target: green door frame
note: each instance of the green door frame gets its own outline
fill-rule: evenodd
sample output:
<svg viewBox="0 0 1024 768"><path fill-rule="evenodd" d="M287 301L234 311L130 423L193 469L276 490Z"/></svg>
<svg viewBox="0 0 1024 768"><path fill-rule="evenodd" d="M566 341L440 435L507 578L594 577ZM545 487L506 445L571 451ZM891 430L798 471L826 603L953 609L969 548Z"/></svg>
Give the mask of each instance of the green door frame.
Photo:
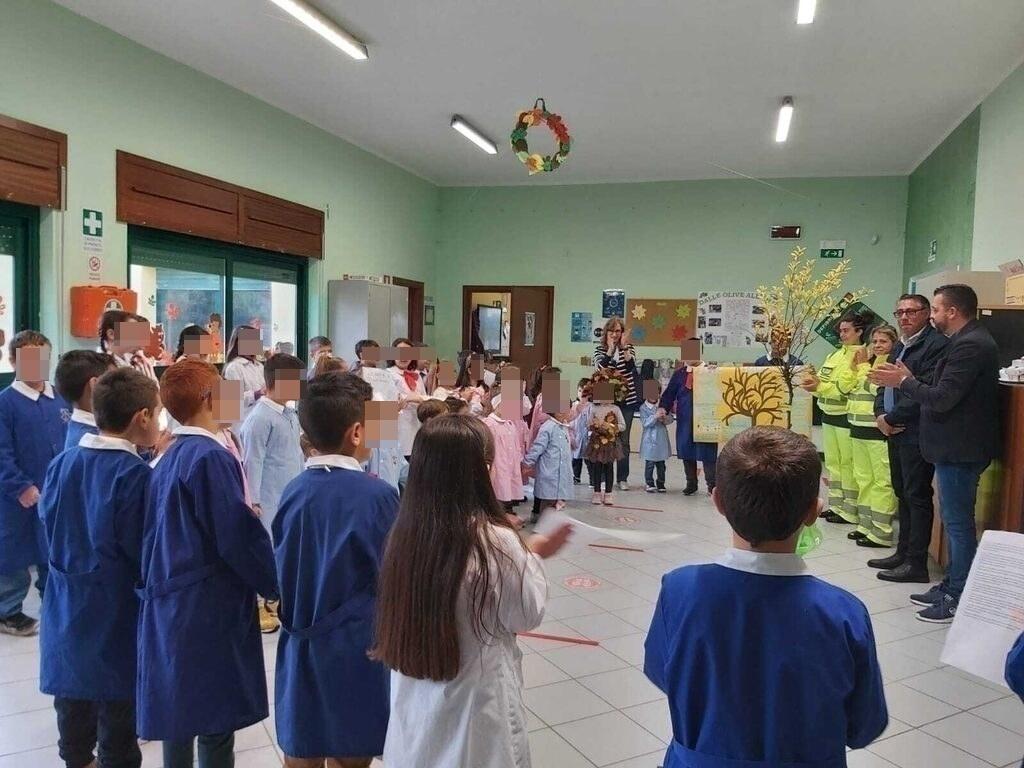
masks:
<svg viewBox="0 0 1024 768"><path fill-rule="evenodd" d="M15 284L15 309L14 326L15 332L28 329L40 329L40 275L39 232L40 217L39 208L0 200L0 224L14 228ZM0 374L0 386L7 386L14 380L14 374ZM2 354L6 355L10 339L6 339Z"/></svg>

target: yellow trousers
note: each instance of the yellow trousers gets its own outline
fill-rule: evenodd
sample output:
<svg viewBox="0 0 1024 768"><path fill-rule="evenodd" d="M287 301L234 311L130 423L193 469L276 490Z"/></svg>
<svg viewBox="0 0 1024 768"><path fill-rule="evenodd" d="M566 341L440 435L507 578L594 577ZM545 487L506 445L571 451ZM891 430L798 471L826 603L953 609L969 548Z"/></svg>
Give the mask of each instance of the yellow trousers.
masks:
<svg viewBox="0 0 1024 768"><path fill-rule="evenodd" d="M831 510L849 522L855 524L859 523L859 514L857 508L858 491L853 469L852 443L849 429L823 423L822 428L825 466L829 477L829 505Z"/></svg>
<svg viewBox="0 0 1024 768"><path fill-rule="evenodd" d="M851 442L854 475L858 490L857 500L858 530L876 543L888 546L893 546L893 521L897 508L897 500L892 486L888 448L885 440L867 440L853 438Z"/></svg>

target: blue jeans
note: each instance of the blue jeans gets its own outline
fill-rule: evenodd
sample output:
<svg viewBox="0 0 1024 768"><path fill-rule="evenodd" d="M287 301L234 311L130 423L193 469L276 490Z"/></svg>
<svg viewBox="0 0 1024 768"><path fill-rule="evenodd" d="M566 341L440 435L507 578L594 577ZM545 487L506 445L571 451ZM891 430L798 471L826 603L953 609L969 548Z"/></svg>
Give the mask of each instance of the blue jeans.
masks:
<svg viewBox="0 0 1024 768"><path fill-rule="evenodd" d="M980 477L990 462L980 462L935 464L935 476L937 481L941 515L948 543L949 555L949 567L943 583L948 594L958 600L964 589L977 547L977 535L975 517L976 496Z"/></svg>
<svg viewBox="0 0 1024 768"><path fill-rule="evenodd" d="M0 618L7 618L22 611L23 603L31 585L31 576L29 570L25 570L11 574L0 574Z"/></svg>

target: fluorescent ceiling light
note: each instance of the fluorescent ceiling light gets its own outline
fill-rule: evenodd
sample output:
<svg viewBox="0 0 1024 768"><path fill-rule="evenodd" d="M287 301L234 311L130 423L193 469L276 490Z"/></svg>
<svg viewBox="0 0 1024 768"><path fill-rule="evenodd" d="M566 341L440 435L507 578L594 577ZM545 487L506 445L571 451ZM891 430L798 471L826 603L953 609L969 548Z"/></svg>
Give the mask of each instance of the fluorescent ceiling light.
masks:
<svg viewBox="0 0 1024 768"><path fill-rule="evenodd" d="M493 155L497 155L497 148L495 144L469 124L459 115L453 115L450 126L467 138L487 153Z"/></svg>
<svg viewBox="0 0 1024 768"><path fill-rule="evenodd" d="M786 96L779 111L778 121L775 139L778 143L786 142L788 137L794 106L792 97Z"/></svg>
<svg viewBox="0 0 1024 768"><path fill-rule="evenodd" d="M797 24L804 25L813 23L816 7L816 0L799 0L797 18Z"/></svg>
<svg viewBox="0 0 1024 768"><path fill-rule="evenodd" d="M342 28L334 21L326 16L304 0L269 0L293 17L356 60L365 60L369 57L365 45Z"/></svg>

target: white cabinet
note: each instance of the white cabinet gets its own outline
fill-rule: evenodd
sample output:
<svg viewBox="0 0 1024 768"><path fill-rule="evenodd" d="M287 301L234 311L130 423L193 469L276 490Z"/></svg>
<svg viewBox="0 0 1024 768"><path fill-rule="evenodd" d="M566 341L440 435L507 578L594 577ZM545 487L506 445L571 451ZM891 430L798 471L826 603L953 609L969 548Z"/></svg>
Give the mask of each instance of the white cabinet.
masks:
<svg viewBox="0 0 1024 768"><path fill-rule="evenodd" d="M408 291L406 287L361 280L336 280L328 282L328 327L335 354L353 363L355 359L354 345L362 339L373 339L383 347L390 347L394 339L408 336Z"/></svg>

